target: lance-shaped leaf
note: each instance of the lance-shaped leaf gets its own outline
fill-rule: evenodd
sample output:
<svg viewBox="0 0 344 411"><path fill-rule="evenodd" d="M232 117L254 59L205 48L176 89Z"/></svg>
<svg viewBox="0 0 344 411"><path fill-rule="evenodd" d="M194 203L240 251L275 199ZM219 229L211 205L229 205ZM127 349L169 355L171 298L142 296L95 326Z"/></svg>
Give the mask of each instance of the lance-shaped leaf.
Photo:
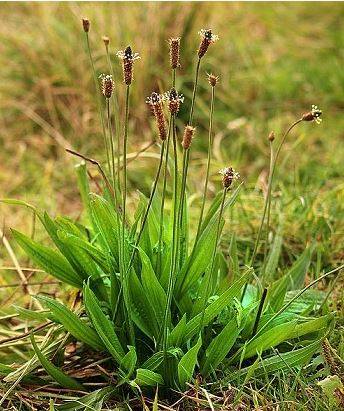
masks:
<svg viewBox="0 0 344 411"><path fill-rule="evenodd" d="M202 340L200 336L197 343L191 348L189 350L180 360L178 364L178 376L180 387L184 388L187 382L191 381L194 370L197 363L197 358L199 350L202 344Z"/></svg>

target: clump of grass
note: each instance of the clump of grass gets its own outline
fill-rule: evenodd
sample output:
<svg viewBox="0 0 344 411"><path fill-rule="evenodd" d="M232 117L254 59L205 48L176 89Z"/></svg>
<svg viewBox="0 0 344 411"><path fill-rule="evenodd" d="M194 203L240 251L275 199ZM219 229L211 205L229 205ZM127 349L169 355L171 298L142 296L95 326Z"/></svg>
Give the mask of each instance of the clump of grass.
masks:
<svg viewBox="0 0 344 411"><path fill-rule="evenodd" d="M188 223L190 215L199 211L188 204L187 179L195 127L194 113L201 62L217 37L208 29L201 31L201 43L197 52L194 82L189 118L180 145L176 120L183 97L175 89L180 50L178 38L170 40L171 90L166 93L153 92L147 101L155 115L160 152L159 162L149 198L142 194L134 216L127 211L127 148L129 139L130 89L136 85L133 76L134 62L140 57L129 47L116 54L122 60L125 106L122 128L112 122L120 116L111 116L110 101L116 91L112 74L102 75L95 91L104 98L100 103L100 116L104 129L104 147L107 152L107 169L96 160L72 150L67 151L85 160L78 168L79 185L85 210L84 223L75 222L65 217L52 218L46 213L34 210L58 251L41 244L13 229L13 237L37 265L64 283L78 289L82 298L80 306L71 308L55 299L41 295L35 297L46 307L45 311L31 313L32 318L45 318L56 324L39 345L31 335L35 358L20 370L5 369L5 381L26 378L34 381L34 369L40 364L55 382L70 390L92 391L92 384L86 379L81 381L57 367L51 360L71 342L78 342L83 356L96 357L96 353L101 353L103 371L100 384L133 389L138 392L159 386L166 390L185 390L199 374L205 382L217 387L230 383L246 382L251 378L304 366L319 349L333 322L333 314L328 312L321 293L309 289L341 267L326 273L304 287L305 277L311 260L312 246L308 247L283 277L274 280L280 248L276 242L266 252L262 268L254 265L267 215L270 211L274 172L279 154L290 131L301 121L319 121L321 112L315 107L291 125L280 141L276 154L271 159L269 186L250 266L240 265L234 236L228 255L221 250L221 239L226 211L234 206L242 186L237 184L238 175L231 166L222 169L222 187L206 211L205 204L211 159L212 135L216 86L218 79L214 74L208 77L211 90L209 113L208 162L201 209L196 235ZM102 178L101 194L91 193L87 170L88 164L97 166ZM85 18L83 22L94 79L97 79L88 40L90 24ZM169 185L172 192L172 210L166 208ZM170 111L166 125L165 104ZM122 142L115 151L115 140ZM182 153L181 170L179 158L180 149ZM58 361L63 365L65 357ZM106 45L107 57L109 41Z"/></svg>

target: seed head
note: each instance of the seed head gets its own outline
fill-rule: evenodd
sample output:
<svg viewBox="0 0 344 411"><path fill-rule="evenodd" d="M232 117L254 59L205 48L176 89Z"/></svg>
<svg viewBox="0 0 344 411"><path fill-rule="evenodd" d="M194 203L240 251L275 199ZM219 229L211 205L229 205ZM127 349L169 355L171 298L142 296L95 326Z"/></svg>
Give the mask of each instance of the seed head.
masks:
<svg viewBox="0 0 344 411"><path fill-rule="evenodd" d="M114 82L112 76L112 75L101 74L99 77L101 80L101 86L102 94L103 94L105 98L110 99L112 95L114 88L115 83Z"/></svg>
<svg viewBox="0 0 344 411"><path fill-rule="evenodd" d="M304 121L314 121L318 124L320 124L322 121L321 117L322 113L322 110L318 109L319 108L315 105L312 105L311 111L308 112L303 114L302 119Z"/></svg>
<svg viewBox="0 0 344 411"><path fill-rule="evenodd" d="M217 35L213 34L211 29L202 29L198 32L201 37L201 42L199 46L198 53L199 58L203 57L207 51L210 45L218 40L219 38Z"/></svg>
<svg viewBox="0 0 344 411"><path fill-rule="evenodd" d="M220 173L222 175L222 179L223 187L227 189L229 189L234 181L238 179L240 177L239 173L235 172L233 168L231 167L227 167L219 171L219 175Z"/></svg>
<svg viewBox="0 0 344 411"><path fill-rule="evenodd" d="M195 131L195 127L193 127L189 125L188 125L186 126L185 126L182 143L183 148L186 150L187 150L190 148L192 140L194 136Z"/></svg>
<svg viewBox="0 0 344 411"><path fill-rule="evenodd" d="M268 138L270 142L273 142L275 138L275 134L274 131L271 131L269 134Z"/></svg>
<svg viewBox="0 0 344 411"><path fill-rule="evenodd" d="M89 31L90 25L90 21L86 18L82 18L82 22L83 28L85 33L88 33Z"/></svg>
<svg viewBox="0 0 344 411"><path fill-rule="evenodd" d="M174 69L180 67L180 37L175 37L177 38L171 38L169 39L170 53L170 60L171 68Z"/></svg>
<svg viewBox="0 0 344 411"><path fill-rule="evenodd" d="M130 85L132 81L133 77L133 62L138 59L140 59L140 57L138 53L133 53L131 47L127 46L125 50L118 51L116 54L122 61L123 67L123 72L124 82L126 85Z"/></svg>
<svg viewBox="0 0 344 411"><path fill-rule="evenodd" d="M158 130L160 139L163 141L166 140L167 136L166 131L165 118L163 110L163 105L164 97L155 92L152 92L150 96L146 99L146 102L150 107L155 117Z"/></svg>
<svg viewBox="0 0 344 411"><path fill-rule="evenodd" d="M102 39L106 48L108 47L110 40L108 36L103 36Z"/></svg>
<svg viewBox="0 0 344 411"><path fill-rule="evenodd" d="M174 115L178 114L180 108L180 104L184 102L184 96L176 91L173 87L170 91L165 93L164 96L164 100L168 101L168 103L169 111Z"/></svg>
<svg viewBox="0 0 344 411"><path fill-rule="evenodd" d="M219 81L219 77L212 74L207 74L207 78L209 83L212 87L215 87L218 81Z"/></svg>

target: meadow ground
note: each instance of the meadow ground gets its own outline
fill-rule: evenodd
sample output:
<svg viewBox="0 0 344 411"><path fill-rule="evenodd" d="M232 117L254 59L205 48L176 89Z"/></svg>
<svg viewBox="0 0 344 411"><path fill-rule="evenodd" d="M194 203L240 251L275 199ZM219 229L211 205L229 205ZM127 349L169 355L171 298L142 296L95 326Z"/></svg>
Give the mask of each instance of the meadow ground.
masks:
<svg viewBox="0 0 344 411"><path fill-rule="evenodd" d="M343 28L344 6L340 3L189 3L137 3L3 4L0 9L1 26L0 31L0 198L19 198L53 214L65 214L78 219L81 209L74 169L75 160L64 151L70 147L103 161L104 153L92 76L88 61L80 19L85 15L92 21L90 36L97 72L107 72L107 64L101 35L109 35L111 54L131 43L141 56L135 71L130 126L129 158L133 157L156 137L145 99L154 90L166 91L170 83L167 38L181 35L182 64L177 76L177 87L190 102L196 50L199 40L197 33L201 27L211 27L221 38L212 48L202 68L195 114L197 133L193 146L189 179L190 203L199 204L205 175L208 117L210 94L205 72L212 72L220 77L214 115L214 145L208 198L214 196L220 180L218 170L228 163L240 172L244 185L239 201L231 213L225 232L236 234L241 264L246 263L253 247L266 193L269 155L268 133L273 129L278 140L288 125L316 103L324 112L322 125L303 124L290 135L282 153L274 191L271 227L282 230L283 242L278 271L282 273L308 245L314 242L315 247L307 281L317 278L323 273L342 264L344 231L343 136ZM316 383L326 375L326 370L318 370L316 359L307 369L275 376L273 381L253 381L243 388L243 395L250 398L252 406L286 409L330 409L334 406ZM8 338L26 331L28 324L7 317L13 313L12 304L27 305L30 298L22 287L4 287L20 281L16 271L6 269L13 266L15 259L9 253L8 240L23 267L31 264L11 239L10 226L30 235L33 224L29 211L20 207L1 205L1 229L5 240L0 250L0 267L1 337ZM156 146L151 146L129 165L130 208L134 208L138 198L137 189L148 193L155 170L152 164L158 157ZM343 279L339 278L330 297L332 310L337 311L336 326L329 339L340 357L344 357ZM27 342L0 350L0 363L9 363L30 358ZM58 285L45 285L42 291L67 298ZM182 107L178 122L180 129L186 121L188 113ZM44 235L38 223L34 225L36 238L42 239ZM318 286L325 290L332 290L333 279ZM120 66L113 58L115 69L120 79ZM119 104L123 106L124 92L119 92Z"/></svg>

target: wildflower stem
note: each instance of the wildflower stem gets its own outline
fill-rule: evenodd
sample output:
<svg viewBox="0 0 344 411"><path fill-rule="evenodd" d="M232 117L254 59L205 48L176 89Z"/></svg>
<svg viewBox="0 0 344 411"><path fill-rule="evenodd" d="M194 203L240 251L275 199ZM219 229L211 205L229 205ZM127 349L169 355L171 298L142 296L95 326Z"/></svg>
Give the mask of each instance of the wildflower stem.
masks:
<svg viewBox="0 0 344 411"><path fill-rule="evenodd" d="M256 334L263 309L267 294L267 288L264 288L263 292L259 305L257 313L254 324L252 333L251 338Z"/></svg>
<svg viewBox="0 0 344 411"><path fill-rule="evenodd" d="M166 307L163 320L162 337L162 343L165 360L167 357L167 348L168 330L168 326L169 314L172 300L174 281L175 283L175 274L177 255L177 248L178 240L177 234L178 212L178 181L177 158L177 147L175 127L175 115L172 115L172 133L173 139L174 161L174 193L173 216L172 241L171 240L172 248L171 252L170 271L168 281L167 294L167 298Z"/></svg>
<svg viewBox="0 0 344 411"><path fill-rule="evenodd" d="M217 224L216 237L212 255L211 260L210 268L209 270L207 279L203 305L199 330L201 332L203 325L205 313L208 297L210 284L213 270L215 265L216 255L217 250L221 231L221 224L224 208L225 203L226 195L230 187L223 187L223 193L220 208L218 220Z"/></svg>
<svg viewBox="0 0 344 411"><path fill-rule="evenodd" d="M93 59L91 51L88 32L85 32L87 48L93 76L97 99L98 110L100 114L102 128L104 143L105 148L107 157L107 162L109 173L111 169L110 162L110 158L106 133L105 121L103 113L102 106L101 96L98 84L98 79L96 73Z"/></svg>
<svg viewBox="0 0 344 411"><path fill-rule="evenodd" d="M189 123L187 123L191 126L193 122L194 109L196 97L197 88L198 84L199 71L201 60L201 58L198 58L197 65L196 64L195 78L191 106L189 118Z"/></svg>
<svg viewBox="0 0 344 411"><path fill-rule="evenodd" d="M271 172L269 177L268 188L268 192L264 204L264 208L263 213L254 248L253 254L251 259L250 266L254 264L258 249L261 237L263 227L267 211L269 200L271 196L272 186L274 174L276 167L277 161L282 147L288 135L294 127L302 121L302 119L298 119L298 120L291 124L291 125L284 134L276 152L276 155L272 162Z"/></svg>
<svg viewBox="0 0 344 411"><path fill-rule="evenodd" d="M161 205L160 212L160 224L159 231L158 246L157 263L157 267L156 272L161 275L161 267L162 249L162 245L164 225L163 223L164 219L164 210L165 200L167 181L167 173L168 165L170 140L172 123L172 114L169 121L169 126L167 140L166 154L165 155L164 170L163 185Z"/></svg>
<svg viewBox="0 0 344 411"><path fill-rule="evenodd" d="M130 339L132 344L134 343L134 332L133 325L130 313L130 308L129 304L130 298L128 286L128 278L127 271L125 271L126 260L125 245L125 232L126 212L127 190L127 142L128 138L129 116L130 85L127 85L126 89L125 108L124 137L123 135L123 171L122 204L122 221L121 244L121 270L123 288L124 296L125 306L127 313L128 324L129 330Z"/></svg>
<svg viewBox="0 0 344 411"><path fill-rule="evenodd" d="M193 250L196 248L197 242L199 238L202 221L205 207L206 196L208 188L209 176L210 169L211 155L213 139L213 115L214 109L215 91L215 87L212 87L211 98L210 114L209 123L208 148L207 168L202 201L201 210L198 223L197 231L194 243Z"/></svg>
<svg viewBox="0 0 344 411"><path fill-rule="evenodd" d="M120 139L118 138L119 134L119 113L118 98L116 85L115 83L115 88L114 86L112 96L113 106L114 120L115 128L114 133L117 137L116 141L117 141L116 153L117 161L117 174L119 177L120 173ZM109 70L111 72L114 82L116 81L115 78L115 74L113 66L111 60L109 50L107 45L106 48L106 53ZM118 178L118 190L120 193L120 182Z"/></svg>
<svg viewBox="0 0 344 411"><path fill-rule="evenodd" d="M115 160L114 145L112 129L111 123L110 108L110 99L106 99L107 115L108 130L109 136L110 145L111 153L111 173L110 173L112 177L113 189L116 195L116 187L115 180L116 176L115 165Z"/></svg>

